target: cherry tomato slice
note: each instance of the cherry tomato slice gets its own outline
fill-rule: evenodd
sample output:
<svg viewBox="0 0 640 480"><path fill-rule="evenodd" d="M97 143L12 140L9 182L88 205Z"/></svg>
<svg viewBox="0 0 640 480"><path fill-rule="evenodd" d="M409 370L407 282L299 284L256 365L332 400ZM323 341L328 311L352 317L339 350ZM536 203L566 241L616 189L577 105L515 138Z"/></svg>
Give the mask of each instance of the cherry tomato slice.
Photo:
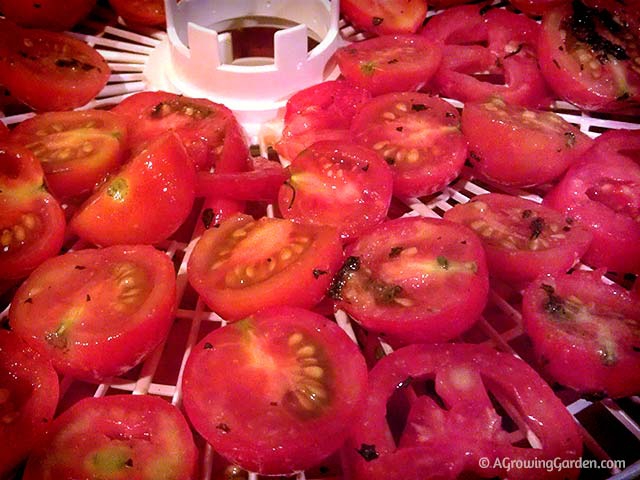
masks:
<svg viewBox="0 0 640 480"><path fill-rule="evenodd" d="M591 272L577 271L569 275L558 274L541 277L530 285L523 295L523 317L526 331L532 340L539 363L557 382L582 392L613 397L631 396L640 393L640 301L620 286L604 284L601 278L602 271Z"/></svg>
<svg viewBox="0 0 640 480"><path fill-rule="evenodd" d="M265 217L256 221L248 215L234 215L216 228L207 230L196 244L188 263L188 274L191 285L202 297L208 306L227 320L238 320L266 306L287 305L310 308L320 301L342 261L342 250L339 238L335 229L323 226L300 225L288 220Z"/></svg>
<svg viewBox="0 0 640 480"><path fill-rule="evenodd" d="M336 53L336 58L342 75L353 83L370 91L374 96L385 93L415 90L419 89L426 84L436 71L442 57L441 46L418 35L386 35L384 36L357 42L339 49Z"/></svg>
<svg viewBox="0 0 640 480"><path fill-rule="evenodd" d="M185 409L192 424L219 453L250 471L266 474L288 474L312 467L339 448L346 437L352 420L361 404L366 382L366 364L355 343L334 323L319 315L298 308L278 307L261 311L244 320L216 330L205 337L194 348L187 362L183 383ZM203 374L212 381L202 382Z"/></svg>
<svg viewBox="0 0 640 480"><path fill-rule="evenodd" d="M580 471L568 462L578 460L582 452L582 441L575 421L549 387L530 366L514 356L476 345L448 344L444 345L412 345L396 351L379 361L370 373L366 402L360 409L360 415L343 450L347 477L355 480L418 479L428 478L451 479L465 477L538 479L576 479ZM529 429L540 445L514 445L509 434L502 426L502 417L492 400L491 395L508 413L527 439ZM388 411L388 401L393 396L403 398L408 406L408 419L399 426L390 425L388 418L393 418L394 410ZM569 468L548 470L543 466L559 459L566 460ZM510 460L509 465L498 466L497 461ZM400 430L397 435L394 440L394 428Z"/></svg>
<svg viewBox="0 0 640 480"><path fill-rule="evenodd" d="M77 251L52 258L40 265L19 288L12 302L9 314L11 328L33 348L50 358L59 372L90 381L100 381L108 377L119 375L131 369L161 343L170 328L176 306L176 281L172 263L166 255L149 246L115 246L102 249Z"/></svg>
<svg viewBox="0 0 640 480"><path fill-rule="evenodd" d="M3 34L4 41L0 42L0 82L10 91L13 96L31 108L38 111L69 110L84 105L96 96L106 84L110 74L110 69L101 55L93 48L82 41L62 33L9 26L8 22L2 22L2 28L7 28L9 34Z"/></svg>
<svg viewBox="0 0 640 480"><path fill-rule="evenodd" d="M337 306L343 309L367 329L384 334L386 339L395 343L433 342L450 340L464 332L476 322L486 305L489 287L487 267L483 247L475 233L465 226L441 219L410 217L385 222L360 237L348 251L349 257L334 281L330 293L337 301Z"/></svg>
<svg viewBox="0 0 640 480"><path fill-rule="evenodd" d="M280 188L278 203L280 211L285 218L314 225L329 225L338 229L343 239L355 238L366 229L383 221L386 216L391 200L393 180L391 171L380 155L373 150L350 142L325 141L314 144L299 155L290 166L290 180Z"/></svg>
<svg viewBox="0 0 640 480"><path fill-rule="evenodd" d="M99 398L85 398L66 411L55 420L43 443L28 460L23 480L33 480L47 478L65 479L78 478L145 480L190 480L194 474L197 457L197 452L190 429L184 417L176 407L158 397L143 395L115 395Z"/></svg>
<svg viewBox="0 0 640 480"><path fill-rule="evenodd" d="M445 213L445 219L464 224L474 230L481 238L484 246L491 275L506 281L519 283L531 281L543 273L550 272L566 271L574 265L586 251L589 246L592 236L588 229L567 218L555 210L526 199L496 193L476 196L469 203L457 205Z"/></svg>
<svg viewBox="0 0 640 480"><path fill-rule="evenodd" d="M59 390L58 377L50 362L33 350L14 333L0 329L0 441L4 447L0 451L0 475L4 477L25 458L37 443L52 419L58 402Z"/></svg>
<svg viewBox="0 0 640 480"><path fill-rule="evenodd" d="M127 23L154 26L162 26L166 22L164 4L164 0L109 0L110 4L114 9Z"/></svg>
<svg viewBox="0 0 640 480"><path fill-rule="evenodd" d="M394 176L393 195L404 197L428 195L441 189L454 179L461 171L467 155L467 143L460 129L460 117L457 110L450 104L436 97L419 93L393 93L379 96L365 104L353 120L351 131L355 141L380 152L391 167Z"/></svg>
<svg viewBox="0 0 640 480"><path fill-rule="evenodd" d="M89 14L96 4L96 0L39 0L36 2L26 1L0 0L0 10L6 18L24 27L33 28L40 28L48 30L68 30L70 29Z"/></svg>
<svg viewBox="0 0 640 480"><path fill-rule="evenodd" d="M28 147L42 164L49 190L58 198L72 198L91 192L106 175L120 166L124 153L124 146L126 142L126 126L124 119L113 113L99 110L59 112L42 113L22 122L13 130L11 140Z"/></svg>
<svg viewBox="0 0 640 480"><path fill-rule="evenodd" d="M357 27L366 31L380 35L399 33L415 33L425 20L427 13L427 1L397 0L390 1L386 0L343 0L340 5L341 13Z"/></svg>

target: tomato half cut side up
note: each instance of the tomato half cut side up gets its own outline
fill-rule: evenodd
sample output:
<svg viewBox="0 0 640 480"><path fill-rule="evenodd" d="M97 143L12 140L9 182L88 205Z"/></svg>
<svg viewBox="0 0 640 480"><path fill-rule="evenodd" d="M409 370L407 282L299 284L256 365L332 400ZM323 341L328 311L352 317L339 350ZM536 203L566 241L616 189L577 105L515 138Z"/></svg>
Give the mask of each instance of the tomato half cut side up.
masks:
<svg viewBox="0 0 640 480"><path fill-rule="evenodd" d="M150 246L120 246L76 251L52 258L40 265L18 289L10 307L9 318L11 328L33 348L50 358L58 372L89 381L101 381L106 378L119 375L131 369L159 345L169 331L176 308L176 282L173 264L166 255Z"/></svg>
<svg viewBox="0 0 640 480"><path fill-rule="evenodd" d="M264 217L258 220L243 214L237 214L222 222L218 227L207 230L198 241L188 261L188 277L191 284L208 306L227 320L238 320L264 307L286 305L310 308L322 299L334 274L339 268L342 261L342 250L338 233L333 227L302 225L288 220Z"/></svg>
<svg viewBox="0 0 640 480"><path fill-rule="evenodd" d="M559 97L581 108L589 110L616 110L634 106L637 111L640 100L640 67L638 63L639 30L639 20L629 10L626 14L622 5L612 2L608 3L609 9L590 7L578 0L573 1L548 12L543 17L538 53L541 70L549 85Z"/></svg>
<svg viewBox="0 0 640 480"><path fill-rule="evenodd" d="M196 430L222 455L250 471L266 474L291 474L314 466L339 448L346 437L353 418L361 405L367 377L366 364L355 343L334 323L319 315L299 308L278 307L263 310L241 321L213 331L194 347L186 365L183 383L185 411ZM213 381L202 382L203 375Z"/></svg>
<svg viewBox="0 0 640 480"><path fill-rule="evenodd" d="M29 148L42 164L48 189L58 198L73 198L92 192L108 173L118 168L123 160L127 138L125 121L122 117L110 112L98 110L53 112L39 114L18 124L12 133L11 140Z"/></svg>
<svg viewBox="0 0 640 480"><path fill-rule="evenodd" d="M44 260L57 254L62 247L66 223L63 211L57 201L44 189L42 167L29 150L13 144L3 143L0 147L0 280L15 280L25 277Z"/></svg>
<svg viewBox="0 0 640 480"><path fill-rule="evenodd" d="M481 177L493 183L505 186L531 187L548 183L558 178L583 154L592 146L593 141L577 127L569 123L555 113L530 109L505 103L501 98L494 98L481 102L467 102L462 113L462 131L469 142L470 160L474 170Z"/></svg>
<svg viewBox="0 0 640 480"><path fill-rule="evenodd" d="M34 480L46 478L66 479L75 478L98 478L106 480L126 479L133 480L188 480L193 478L196 466L197 452L189 426L179 409L160 398L146 395L114 395L98 398L85 398L60 415L54 422L43 443L30 457L24 475L24 480Z"/></svg>
<svg viewBox="0 0 640 480"><path fill-rule="evenodd" d="M353 83L368 90L375 96L385 93L405 91L414 91L423 87L435 73L442 58L442 51L440 45L418 35L384 35L384 36L357 42L338 49L335 55L342 75Z"/></svg>
<svg viewBox="0 0 640 480"><path fill-rule="evenodd" d="M467 204L459 204L445 213L445 219L461 223L473 229L480 237L484 246L491 276L510 282L527 283L544 273L566 271L574 265L588 249L592 236L587 227L580 225L555 210L532 201L517 197L495 193L476 196Z"/></svg>
<svg viewBox="0 0 640 480"><path fill-rule="evenodd" d="M302 152L289 166L290 178L280 189L278 200L279 209L283 217L299 222L314 225L328 225L338 229L343 240L357 238L364 230L385 220L391 200L393 185L392 171L380 154L369 148L351 142L323 141L314 144Z"/></svg>
<svg viewBox="0 0 640 480"><path fill-rule="evenodd" d="M352 123L351 129L353 140L381 153L385 160L391 167L394 177L393 191L395 196L406 197L414 197L431 194L441 189L457 177L463 167L467 154L467 142L460 129L460 117L457 110L451 105L443 100L426 94L406 92L381 95L366 103L359 111Z"/></svg>
<svg viewBox="0 0 640 480"><path fill-rule="evenodd" d="M549 387L530 366L516 357L481 346L463 344L429 345L418 344L402 348L379 361L370 373L366 401L343 449L344 464L347 477L356 480L445 478L450 479L467 477L538 479L576 479L580 470L574 467L548 470L542 465L558 459L575 462L582 454L582 441L575 421ZM388 421L388 403L391 397L403 399L407 406L406 421L392 426ZM492 401L492 396L508 414L509 423L516 423L523 435L523 442L518 442L502 427L503 417ZM496 463L507 458L512 461L505 469ZM527 439L537 438L532 446ZM396 410L396 418L403 415ZM532 467L538 461L540 466Z"/></svg>
<svg viewBox="0 0 640 480"><path fill-rule="evenodd" d="M62 33L33 29L25 29L11 25L6 21L1 24L2 28L6 27L8 31L2 34L3 44L0 48L0 83L10 91L13 96L31 108L37 111L70 110L84 105L95 97L106 84L111 71L104 59L95 49L84 42Z"/></svg>
<svg viewBox="0 0 640 480"><path fill-rule="evenodd" d="M489 285L485 254L478 236L467 227L447 220L416 217L397 219L383 223L360 237L346 252L349 256L332 284L330 295L337 300L337 307L343 309L367 330L383 334L386 340L394 344L446 341L456 337L471 327L479 318L487 302Z"/></svg>
<svg viewBox="0 0 640 480"><path fill-rule="evenodd" d="M48 360L33 350L14 333L0 329L0 441L4 447L0 450L0 475L6 475L23 460L37 443L53 418L58 401L59 393L58 376Z"/></svg>
<svg viewBox="0 0 640 480"><path fill-rule="evenodd" d="M588 272L576 271L569 275L563 274L550 275L541 277L531 284L523 295L523 315L525 330L532 341L538 362L555 381L583 393L607 396L615 398L634 395L640 393L640 299L620 286L605 284L602 279L603 271Z"/></svg>
<svg viewBox="0 0 640 480"><path fill-rule="evenodd" d="M403 33L415 33L425 20L427 13L427 1L400 0L390 1L373 0L343 0L340 5L341 13L357 27L366 31L379 35Z"/></svg>

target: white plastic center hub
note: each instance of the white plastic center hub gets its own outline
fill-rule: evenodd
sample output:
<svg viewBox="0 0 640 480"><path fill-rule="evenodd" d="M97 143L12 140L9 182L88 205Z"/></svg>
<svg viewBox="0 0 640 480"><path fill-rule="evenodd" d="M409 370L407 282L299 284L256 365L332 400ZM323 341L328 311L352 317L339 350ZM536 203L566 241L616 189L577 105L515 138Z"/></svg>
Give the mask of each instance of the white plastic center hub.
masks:
<svg viewBox="0 0 640 480"><path fill-rule="evenodd" d="M231 1L213 0L165 0L168 36L149 58L145 71L150 88L184 94L192 97L207 98L231 108L244 125L258 125L273 119L291 94L301 89L328 79L333 73L326 65L341 42L339 27L339 0L235 0ZM254 28L273 32L273 56L255 56L234 58L233 31ZM318 44L308 51L309 39Z"/></svg>

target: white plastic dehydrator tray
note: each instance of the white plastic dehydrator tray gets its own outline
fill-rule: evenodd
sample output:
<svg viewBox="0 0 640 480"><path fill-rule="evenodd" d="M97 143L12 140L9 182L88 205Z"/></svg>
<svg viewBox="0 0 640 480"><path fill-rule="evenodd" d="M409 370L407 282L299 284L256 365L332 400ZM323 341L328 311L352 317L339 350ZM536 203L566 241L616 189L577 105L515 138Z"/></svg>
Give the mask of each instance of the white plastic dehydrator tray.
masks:
<svg viewBox="0 0 640 480"><path fill-rule="evenodd" d="M190 234L193 230L193 223L160 246L176 264L179 305L175 321L168 339L140 366L123 376L96 386L64 377L61 382L61 409L83 396L99 397L116 393L147 394L159 396L180 407L182 401L181 380L184 367L192 347L209 331L225 326L225 321L205 306L188 284L186 272L187 261L197 239ZM161 72L161 65L170 48L166 31L126 26L108 8L98 8L76 31L75 35L95 46L108 62L112 72L108 84L96 98L83 108L108 108L135 92L160 89L179 90L180 81L173 81ZM581 427L585 445L585 458L612 460L610 469L584 469L580 479L629 479L640 477L640 398L636 396L617 400L583 399L570 390L553 387ZM530 347L523 331L517 293L501 289L491 291L489 306L476 326L460 340L476 343L486 342L500 349L521 355L525 360L530 359ZM396 215L438 217L458 203L465 203L475 196L487 192L488 188L470 177L466 170L457 180L437 195L398 202L393 209ZM230 106L240 112L239 119L247 131L250 144L258 146L264 156L279 127L278 119L271 120L284 105L284 98L269 98L252 104L240 101ZM566 103L558 102L554 109L592 138L609 129L640 129L640 118L580 112ZM258 479L258 474L231 470L204 441L198 439L201 453L199 461L199 480L235 478ZM292 477L298 480L335 477L340 475L338 462L330 460L312 471L299 473ZM345 312L337 312L334 318L353 340L363 342L367 335L350 321ZM11 105L0 114L5 124L15 124L34 114L26 111L16 111ZM338 26L340 35L336 42L344 42L361 36L349 25L341 20ZM311 83L316 83L336 73L323 70L321 74L317 72ZM509 192L539 200L536 195L523 191ZM636 279L628 277L613 279L627 285ZM273 207L264 206L264 214L273 215ZM0 315L0 321L7 316L8 306ZM388 346L381 343L380 348L388 351ZM291 93L304 85L295 85ZM451 101L455 106L462 107L459 102ZM83 244L76 244L72 248L82 248Z"/></svg>

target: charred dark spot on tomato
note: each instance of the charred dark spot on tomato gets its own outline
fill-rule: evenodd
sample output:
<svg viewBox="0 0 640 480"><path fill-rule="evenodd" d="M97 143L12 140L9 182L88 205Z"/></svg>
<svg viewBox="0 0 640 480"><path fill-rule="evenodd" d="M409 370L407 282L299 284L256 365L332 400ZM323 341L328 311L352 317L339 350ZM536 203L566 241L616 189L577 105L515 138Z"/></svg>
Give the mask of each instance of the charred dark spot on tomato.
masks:
<svg viewBox="0 0 640 480"><path fill-rule="evenodd" d="M504 56L504 59L506 59L516 55L522 51L524 44L519 44L516 48L516 49L508 53Z"/></svg>
<svg viewBox="0 0 640 480"><path fill-rule="evenodd" d="M430 109L430 108L423 104L412 104L411 109L414 111L418 112Z"/></svg>
<svg viewBox="0 0 640 480"><path fill-rule="evenodd" d="M361 168L362 171L367 172L369 169L369 165L368 163L362 167Z"/></svg>
<svg viewBox="0 0 640 480"><path fill-rule="evenodd" d="M395 64L399 62L399 60L394 58L395 59L392 59L388 61L387 60L387 64Z"/></svg>
<svg viewBox="0 0 640 480"><path fill-rule="evenodd" d="M33 303L33 299L29 297L29 298L26 299L23 303L27 304L31 304Z"/></svg>
<svg viewBox="0 0 640 480"><path fill-rule="evenodd" d="M538 238L542 233L546 225L545 220L541 217L536 217L531 221L529 226L530 230L530 240L534 240Z"/></svg>
<svg viewBox="0 0 640 480"><path fill-rule="evenodd" d="M86 303L87 302L90 302L91 301L91 297L88 293L85 298Z"/></svg>
<svg viewBox="0 0 640 480"><path fill-rule="evenodd" d="M333 279L327 293L332 298L338 300L343 300L343 290L345 285L352 273L358 271L360 268L360 258L355 256L349 256L345 261L340 269Z"/></svg>
<svg viewBox="0 0 640 480"><path fill-rule="evenodd" d="M397 128L396 126L396 131L401 132L403 131L403 127L402 126L398 126Z"/></svg>
<svg viewBox="0 0 640 480"><path fill-rule="evenodd" d="M624 93L620 95L615 99L618 101L623 101L628 100L631 96L629 92L624 92Z"/></svg>
<svg viewBox="0 0 640 480"><path fill-rule="evenodd" d="M396 390L404 389L409 387L413 381L414 380L412 376L409 376L396 385Z"/></svg>
<svg viewBox="0 0 640 480"><path fill-rule="evenodd" d="M567 315L567 311L565 307L565 303L563 299L559 296L555 294L555 290L553 286L546 284L542 284L541 287L545 292L547 294L547 298L544 303L543 306L544 311L548 313L557 318L565 318Z"/></svg>
<svg viewBox="0 0 640 480"><path fill-rule="evenodd" d="M33 61L37 61L40 59L23 51L18 51L18 55L22 58Z"/></svg>
<svg viewBox="0 0 640 480"><path fill-rule="evenodd" d="M376 449L375 445L362 443L360 448L355 450L360 454L365 461L370 462L378 458L379 458L379 454Z"/></svg>
<svg viewBox="0 0 640 480"><path fill-rule="evenodd" d="M290 201L287 207L288 211L289 210L293 207L296 196L296 188L291 184L289 180L288 180L283 183L283 185L291 189L292 193Z"/></svg>
<svg viewBox="0 0 640 480"><path fill-rule="evenodd" d="M448 270L449 268L449 260L444 256L441 255L437 257L436 260L439 266L444 270Z"/></svg>
<svg viewBox="0 0 640 480"><path fill-rule="evenodd" d="M576 137L574 133L572 132L564 132L565 142L567 148L572 148L575 146L576 142Z"/></svg>
<svg viewBox="0 0 640 480"><path fill-rule="evenodd" d="M66 334L66 328L64 325L60 325L57 330L50 332L45 333L44 338L46 342L54 348L64 350L68 350L68 338Z"/></svg>
<svg viewBox="0 0 640 480"><path fill-rule="evenodd" d="M389 258L395 258L399 256L404 249L404 247L400 246L396 246L391 248L389 254Z"/></svg>
<svg viewBox="0 0 640 480"><path fill-rule="evenodd" d="M73 268L77 270L82 270L86 269L86 267L81 265L77 265Z"/></svg>
<svg viewBox="0 0 640 480"><path fill-rule="evenodd" d="M106 192L108 196L119 202L124 202L127 196L128 192L128 183L124 178L118 177L111 182L107 188Z"/></svg>
<svg viewBox="0 0 640 480"><path fill-rule="evenodd" d="M372 18L372 22L373 26L378 26L382 24L384 20L384 18L375 16Z"/></svg>
<svg viewBox="0 0 640 480"><path fill-rule="evenodd" d="M133 468L134 464L133 459L129 458L129 459L125 461L124 466L128 468Z"/></svg>
<svg viewBox="0 0 640 480"><path fill-rule="evenodd" d="M89 71L97 68L97 67L88 63L79 60L74 58L67 59L63 58L59 58L61 59L56 59L54 63L57 67L62 68L69 68L75 70Z"/></svg>
<svg viewBox="0 0 640 480"><path fill-rule="evenodd" d="M216 429L221 431L221 433L226 434L230 433L231 430L229 426L225 423L220 423L216 425Z"/></svg>
<svg viewBox="0 0 640 480"><path fill-rule="evenodd" d="M387 283L379 280L371 279L367 282L367 289L371 292L376 303L382 305L392 305L396 303L396 300L403 291L402 286Z"/></svg>
<svg viewBox="0 0 640 480"><path fill-rule="evenodd" d="M523 219L527 219L530 218L533 213L532 210L528 209L524 209L522 213L522 217Z"/></svg>
<svg viewBox="0 0 640 480"><path fill-rule="evenodd" d="M214 213L212 208L207 208L203 210L201 217L203 224L203 225L205 229L209 229L215 217Z"/></svg>
<svg viewBox="0 0 640 480"><path fill-rule="evenodd" d="M319 277L328 273L326 270L314 269L312 273L315 279L321 278Z"/></svg>
<svg viewBox="0 0 640 480"><path fill-rule="evenodd" d="M368 76L370 76L374 74L376 69L377 69L376 65L374 62L370 61L371 62L364 62L360 63L360 69L363 75Z"/></svg>
<svg viewBox="0 0 640 480"><path fill-rule="evenodd" d="M388 165L394 165L396 162L395 158L391 157L385 157L384 159Z"/></svg>
<svg viewBox="0 0 640 480"><path fill-rule="evenodd" d="M207 342L206 342L203 347L204 350L209 350L213 349L213 345L211 343Z"/></svg>

